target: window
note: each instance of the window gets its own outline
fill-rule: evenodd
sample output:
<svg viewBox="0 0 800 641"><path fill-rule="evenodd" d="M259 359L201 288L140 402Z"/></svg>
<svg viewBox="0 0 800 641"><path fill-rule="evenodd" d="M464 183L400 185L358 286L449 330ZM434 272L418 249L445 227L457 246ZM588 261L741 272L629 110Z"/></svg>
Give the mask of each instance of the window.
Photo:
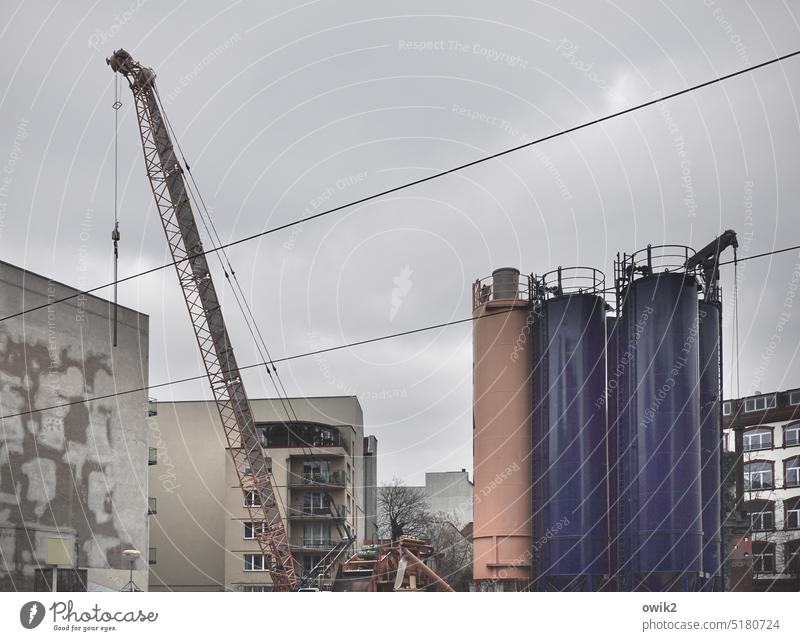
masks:
<svg viewBox="0 0 800 641"><path fill-rule="evenodd" d="M240 592L271 592L273 588L269 585L259 584L251 584L247 585L240 585Z"/></svg>
<svg viewBox="0 0 800 641"><path fill-rule="evenodd" d="M310 493L305 493L303 497L303 512L306 514L330 514L330 497L327 493L319 492L312 492Z"/></svg>
<svg viewBox="0 0 800 641"><path fill-rule="evenodd" d="M302 563L305 573L305 574L309 574L313 568L321 562L322 557L318 555L310 555L302 557Z"/></svg>
<svg viewBox="0 0 800 641"><path fill-rule="evenodd" d="M329 527L321 523L304 524L303 541L304 547L318 547L327 545L329 538Z"/></svg>
<svg viewBox="0 0 800 641"><path fill-rule="evenodd" d="M796 487L800 486L800 456L794 457L784 461L784 487Z"/></svg>
<svg viewBox="0 0 800 641"><path fill-rule="evenodd" d="M771 462L765 461L755 461L744 464L744 485L746 491L751 491L763 489L771 489L773 486L773 467Z"/></svg>
<svg viewBox="0 0 800 641"><path fill-rule="evenodd" d="M789 404L794 406L795 405L800 405L800 390L793 390L789 392Z"/></svg>
<svg viewBox="0 0 800 641"><path fill-rule="evenodd" d="M732 405L731 401L727 401L723 402L723 415L726 416L730 415L732 412Z"/></svg>
<svg viewBox="0 0 800 641"><path fill-rule="evenodd" d="M769 428L757 428L745 431L743 435L743 445L744 451L749 451L767 449L772 448L772 430Z"/></svg>
<svg viewBox="0 0 800 641"><path fill-rule="evenodd" d="M784 547L785 571L786 573L796 575L794 576L800 575L800 539L787 542Z"/></svg>
<svg viewBox="0 0 800 641"><path fill-rule="evenodd" d="M303 481L306 483L316 482L317 483L327 483L330 479L330 463L326 461L304 461L303 466Z"/></svg>
<svg viewBox="0 0 800 641"><path fill-rule="evenodd" d="M244 507L260 507L260 497L256 491L251 490L245 492L245 500Z"/></svg>
<svg viewBox="0 0 800 641"><path fill-rule="evenodd" d="M270 560L268 556L261 554L244 554L244 571L269 571Z"/></svg>
<svg viewBox="0 0 800 641"><path fill-rule="evenodd" d="M785 519L785 529L800 529L800 497L796 497L796 498L784 501Z"/></svg>
<svg viewBox="0 0 800 641"><path fill-rule="evenodd" d="M776 399L774 394L771 395L754 397L745 400L745 412L762 411L768 409L772 409L776 407Z"/></svg>
<svg viewBox="0 0 800 641"><path fill-rule="evenodd" d="M148 552L148 564L151 565L155 565L157 561L156 548L154 547L149 547Z"/></svg>
<svg viewBox="0 0 800 641"><path fill-rule="evenodd" d="M774 502L770 501L752 501L745 504L745 509L749 516L751 529L754 531L766 531L774 529Z"/></svg>
<svg viewBox="0 0 800 641"><path fill-rule="evenodd" d="M244 521L244 534L243 538L248 540L255 539L255 535L258 533L264 533L266 530L266 522L260 522L257 524L251 521Z"/></svg>
<svg viewBox="0 0 800 641"><path fill-rule="evenodd" d="M148 447L148 465L157 465L157 454L158 450L154 447Z"/></svg>
<svg viewBox="0 0 800 641"><path fill-rule="evenodd" d="M784 427L784 447L800 445L800 423L790 423Z"/></svg>
<svg viewBox="0 0 800 641"><path fill-rule="evenodd" d="M775 544L762 541L752 541L753 551L753 556L754 560L753 569L755 573L775 573Z"/></svg>
<svg viewBox="0 0 800 641"><path fill-rule="evenodd" d="M152 515L157 513L157 499L154 497L149 497L148 500L148 515Z"/></svg>

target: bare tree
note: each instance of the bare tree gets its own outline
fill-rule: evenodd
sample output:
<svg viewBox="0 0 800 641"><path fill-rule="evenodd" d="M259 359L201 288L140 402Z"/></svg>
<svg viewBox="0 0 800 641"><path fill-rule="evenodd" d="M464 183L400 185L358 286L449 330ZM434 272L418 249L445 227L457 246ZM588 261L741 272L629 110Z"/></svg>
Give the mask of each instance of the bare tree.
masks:
<svg viewBox="0 0 800 641"><path fill-rule="evenodd" d="M404 535L425 537L427 533L427 527L429 519L429 508L426 496L421 488L405 486L400 479L394 478L392 482L379 488L378 497L379 526L382 536L396 540Z"/></svg>
<svg viewBox="0 0 800 641"><path fill-rule="evenodd" d="M468 591L472 576L472 544L462 533L462 524L446 513L441 512L431 515L428 521L426 537L434 547L434 570L457 591Z"/></svg>

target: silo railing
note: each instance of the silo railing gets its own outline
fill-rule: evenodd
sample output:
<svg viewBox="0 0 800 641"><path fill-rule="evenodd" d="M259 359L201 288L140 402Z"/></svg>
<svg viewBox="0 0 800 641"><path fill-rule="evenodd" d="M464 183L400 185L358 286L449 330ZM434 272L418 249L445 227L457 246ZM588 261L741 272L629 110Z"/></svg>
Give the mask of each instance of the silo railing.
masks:
<svg viewBox="0 0 800 641"><path fill-rule="evenodd" d="M497 274L503 270L495 270L492 276L476 280L472 285L473 310L489 301L502 300L511 300L530 301L532 293L531 281L533 276L513 272L517 270L509 270L510 273Z"/></svg>
<svg viewBox="0 0 800 641"><path fill-rule="evenodd" d="M564 267L560 266L555 269L533 278L535 298L542 300L557 296L576 294L591 294L602 296L605 290L605 274L601 271L592 267L578 266Z"/></svg>

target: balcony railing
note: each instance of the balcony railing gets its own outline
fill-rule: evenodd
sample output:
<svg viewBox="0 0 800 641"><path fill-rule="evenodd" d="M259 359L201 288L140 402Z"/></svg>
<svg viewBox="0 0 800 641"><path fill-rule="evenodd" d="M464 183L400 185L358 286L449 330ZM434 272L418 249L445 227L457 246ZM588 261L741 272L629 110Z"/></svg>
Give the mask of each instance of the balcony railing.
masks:
<svg viewBox="0 0 800 641"><path fill-rule="evenodd" d="M345 486L345 476L344 471L340 470L332 473L310 473L296 474L292 475L291 485L302 485L307 486L322 485Z"/></svg>
<svg viewBox="0 0 800 641"><path fill-rule="evenodd" d="M329 550L334 548L340 541L326 538L304 538L301 545L297 545L294 547L299 547L318 550Z"/></svg>

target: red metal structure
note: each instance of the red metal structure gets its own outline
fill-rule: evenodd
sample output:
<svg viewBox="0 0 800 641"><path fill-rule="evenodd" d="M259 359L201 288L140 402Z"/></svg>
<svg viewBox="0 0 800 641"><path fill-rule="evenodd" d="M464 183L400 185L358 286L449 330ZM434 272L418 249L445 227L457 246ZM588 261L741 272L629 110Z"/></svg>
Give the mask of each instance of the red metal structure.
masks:
<svg viewBox="0 0 800 641"><path fill-rule="evenodd" d="M226 438L252 522L265 524L255 535L263 555L271 559L270 570L274 591L291 591L297 587L296 569L287 538L282 507L267 465L267 459L257 434L251 408L233 351L192 208L182 167L178 161L155 86L155 73L137 62L125 50L119 49L107 61L112 69L126 78L134 97L147 173L216 404Z"/></svg>

